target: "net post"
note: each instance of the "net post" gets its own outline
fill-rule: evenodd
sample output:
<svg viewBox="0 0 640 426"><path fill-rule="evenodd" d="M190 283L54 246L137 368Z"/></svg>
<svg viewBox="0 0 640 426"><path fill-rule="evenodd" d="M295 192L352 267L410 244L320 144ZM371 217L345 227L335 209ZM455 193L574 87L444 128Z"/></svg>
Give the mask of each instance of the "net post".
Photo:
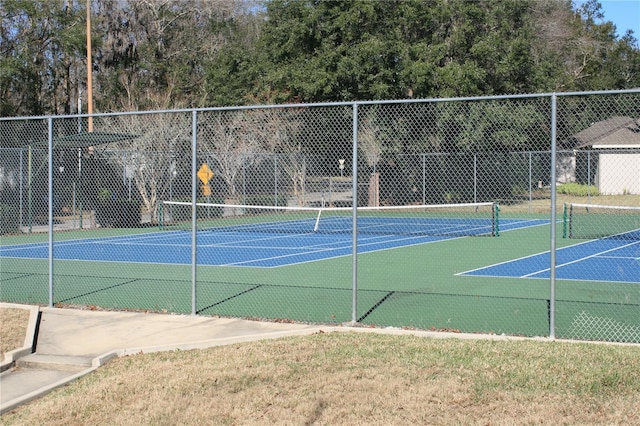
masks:
<svg viewBox="0 0 640 426"><path fill-rule="evenodd" d="M160 231L164 230L163 229L164 218L163 217L163 201L160 201L158 207L158 226Z"/></svg>
<svg viewBox="0 0 640 426"><path fill-rule="evenodd" d="M493 216L492 221L492 229L493 227L492 234L493 236L497 237L500 235L499 230L499 214L500 210L499 203L495 202L493 206L492 213Z"/></svg>
<svg viewBox="0 0 640 426"><path fill-rule="evenodd" d="M562 238L565 239L567 238L568 231L567 214L567 203L564 203L563 208L563 233Z"/></svg>
<svg viewBox="0 0 640 426"><path fill-rule="evenodd" d="M569 205L568 214L568 238L573 238L573 228L572 230L573 223L572 225L573 219L573 204L571 204Z"/></svg>

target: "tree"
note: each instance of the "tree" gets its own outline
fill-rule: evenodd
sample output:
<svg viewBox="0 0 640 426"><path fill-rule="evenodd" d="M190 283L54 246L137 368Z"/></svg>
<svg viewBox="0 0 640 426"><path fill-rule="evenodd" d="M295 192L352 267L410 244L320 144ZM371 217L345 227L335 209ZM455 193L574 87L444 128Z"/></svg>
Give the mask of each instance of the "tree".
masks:
<svg viewBox="0 0 640 426"><path fill-rule="evenodd" d="M634 87L619 75L628 75L640 53L635 40L629 35L616 40L614 28L610 22L596 23L602 17L600 4L593 0L574 11L570 0L480 0L471 2L462 0L396 1L389 0L340 2L336 1L294 2L275 0L268 3L256 61L264 70L257 74L254 95L272 102L389 99L412 97L443 97L519 93L553 90L579 90Z"/></svg>
<svg viewBox="0 0 640 426"><path fill-rule="evenodd" d="M314 102L439 97L630 88L640 85L640 48L631 32L618 37L612 23L604 20L599 2L591 0L574 10L571 0L353 0L270 0L262 5L256 0L91 0L95 111L145 110L257 103ZM4 115L66 114L76 112L75 102L86 89L85 0L0 0L0 112Z"/></svg>
<svg viewBox="0 0 640 426"><path fill-rule="evenodd" d="M364 154L365 159L374 174L377 168L376 167L380 160L383 152L382 142L380 132L380 128L376 119L374 110L370 109L368 114L364 118L361 123L358 138L358 147Z"/></svg>
<svg viewBox="0 0 640 426"><path fill-rule="evenodd" d="M324 100L329 101L397 97L389 95L400 89L396 79L398 59L396 44L392 32L382 36L389 26L386 22L395 23L392 3L384 1L378 2L363 1L345 2L333 1L321 2L292 2L277 0L268 3L266 11L268 18L264 24L259 46L259 61L264 67L264 75L258 82L256 96L260 97L273 92L272 101L290 101L294 99L304 101Z"/></svg>
<svg viewBox="0 0 640 426"><path fill-rule="evenodd" d="M260 43L266 70L262 88L277 87L281 96L307 101L334 100L393 99L410 96L425 97L440 95L448 96L522 92L529 89L532 63L529 57L532 41L532 23L527 7L529 1L422 1L290 2L280 0L267 3L268 19L265 23Z"/></svg>
<svg viewBox="0 0 640 426"><path fill-rule="evenodd" d="M573 10L570 1L546 2L541 0L533 3L535 7L532 11L535 25L537 42L533 47L532 51L536 66L534 70L540 83L540 90L571 91L633 88L638 86L637 68L640 58L640 50L634 37L629 32L620 38L616 37L614 24L609 21L603 21L602 5L596 0L585 1L578 9ZM548 76L542 77L545 70Z"/></svg>
<svg viewBox="0 0 640 426"><path fill-rule="evenodd" d="M75 105L78 95L77 82L84 77L83 71L84 43L83 9L73 2L68 2L41 0L1 0L0 5L0 18L3 22L0 26L0 68L0 112L3 116L18 115L68 114L75 110Z"/></svg>
<svg viewBox="0 0 640 426"><path fill-rule="evenodd" d="M222 177L226 184L228 196L234 198L238 196L236 181L238 173L256 159L255 153L261 151L260 144L252 130L252 122L250 113L242 111L226 111L205 113L199 121L199 127L200 139L199 148L203 155L212 156Z"/></svg>
<svg viewBox="0 0 640 426"><path fill-rule="evenodd" d="M106 40L96 51L97 81L101 95L95 98L100 110L117 110L162 109L210 105L210 97L203 84L205 80L207 66L226 43L227 35L223 29L225 22L233 19L246 6L243 0L222 0L214 2L203 0L132 1L128 0L98 0L98 14L101 18L96 29Z"/></svg>
<svg viewBox="0 0 640 426"><path fill-rule="evenodd" d="M274 167L284 171L291 183L292 192L300 206L305 205L305 184L309 160L308 145L302 132L306 120L305 111L295 109L259 108L246 110L204 112L199 120L199 149L202 155L213 157L218 171L227 186L227 194L231 197L238 197L237 180L240 172L251 168L268 159L274 159Z"/></svg>
<svg viewBox="0 0 640 426"><path fill-rule="evenodd" d="M261 65L258 60L257 45L261 32L262 21L261 19L262 13L258 11L252 12L242 8L222 20L212 20L210 26L212 31L219 34L219 37L225 41L216 53L206 58L203 62L203 66L206 71L204 82L208 103L201 106L230 106L246 104L255 102L263 103L269 100L252 98L252 87L259 78L261 73Z"/></svg>
<svg viewBox="0 0 640 426"><path fill-rule="evenodd" d="M171 173L176 157L181 156L186 152L190 152L191 136L190 116L186 114L165 114L110 116L102 118L96 122L96 128L107 132L114 129L133 137L133 141L126 141L109 145L110 150L106 152L107 159L110 163L118 165L120 169L130 173L141 201L146 211L151 212L156 220L159 201L166 197L172 177Z"/></svg>
<svg viewBox="0 0 640 426"><path fill-rule="evenodd" d="M299 206L305 205L305 184L307 173L307 154L306 146L300 136L300 128L302 124L299 117L302 113L298 110L284 110L279 109L275 110L258 110L260 125L255 127L264 143L265 148L279 159L280 164L291 181L294 195Z"/></svg>

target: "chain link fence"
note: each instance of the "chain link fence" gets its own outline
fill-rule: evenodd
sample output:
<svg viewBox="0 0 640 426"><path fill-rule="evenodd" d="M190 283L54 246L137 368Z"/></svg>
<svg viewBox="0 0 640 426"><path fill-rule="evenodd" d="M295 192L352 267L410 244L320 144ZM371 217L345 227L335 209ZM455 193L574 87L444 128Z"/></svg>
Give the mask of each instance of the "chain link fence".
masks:
<svg viewBox="0 0 640 426"><path fill-rule="evenodd" d="M273 320L366 325L640 343L640 91L635 91L435 100L288 105L34 118L0 119L1 300L13 302L227 316Z"/></svg>

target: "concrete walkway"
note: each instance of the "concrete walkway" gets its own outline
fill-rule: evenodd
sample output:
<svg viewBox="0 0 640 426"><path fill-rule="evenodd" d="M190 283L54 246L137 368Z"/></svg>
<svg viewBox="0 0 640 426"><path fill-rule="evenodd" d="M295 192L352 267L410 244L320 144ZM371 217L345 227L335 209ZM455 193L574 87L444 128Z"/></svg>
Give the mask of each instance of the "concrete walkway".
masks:
<svg viewBox="0 0 640 426"><path fill-rule="evenodd" d="M209 347L247 341L311 334L320 330L319 326L251 321L235 319L195 316L96 311L48 308L0 303L0 307L24 308L32 311L25 346L8 354L2 365L0 376L0 414L27 402L92 371L114 357L135 354L179 349L184 350Z"/></svg>

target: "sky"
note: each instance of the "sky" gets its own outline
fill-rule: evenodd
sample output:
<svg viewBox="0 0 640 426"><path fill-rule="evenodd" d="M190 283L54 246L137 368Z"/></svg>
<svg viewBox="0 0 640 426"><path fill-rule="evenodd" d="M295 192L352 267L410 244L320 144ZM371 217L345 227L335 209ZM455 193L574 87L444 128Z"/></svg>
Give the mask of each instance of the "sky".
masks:
<svg viewBox="0 0 640 426"><path fill-rule="evenodd" d="M640 0L599 0L602 6L605 21L612 21L616 26L616 30L618 37L622 37L628 28L634 31L634 36L636 39L640 39ZM584 1L579 0L574 2L576 4L582 4Z"/></svg>

